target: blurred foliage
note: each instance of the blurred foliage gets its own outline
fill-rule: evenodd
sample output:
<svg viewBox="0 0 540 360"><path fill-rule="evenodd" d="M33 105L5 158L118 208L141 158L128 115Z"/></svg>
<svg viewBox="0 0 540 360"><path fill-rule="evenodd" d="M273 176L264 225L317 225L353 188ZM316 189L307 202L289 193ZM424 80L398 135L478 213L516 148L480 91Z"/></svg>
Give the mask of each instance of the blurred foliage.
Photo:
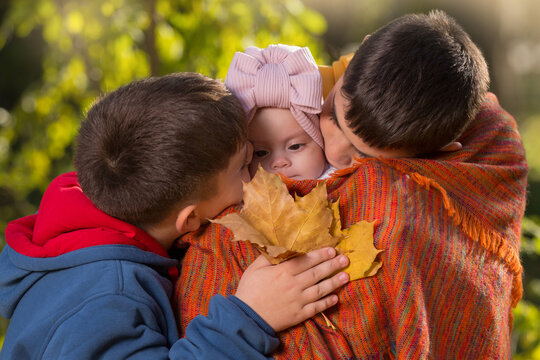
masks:
<svg viewBox="0 0 540 360"><path fill-rule="evenodd" d="M540 312L536 306L526 301L521 301L514 311L514 330L512 334L512 338L515 346L514 355L514 360L525 360L540 359Z"/></svg>
<svg viewBox="0 0 540 360"><path fill-rule="evenodd" d="M316 59L322 62L318 36L326 30L326 22L321 15L305 7L300 0L281 0L277 1L255 0L248 2L232 0L112 0L90 1L68 0L19 0L11 1L0 28L0 48L14 37L25 37L39 31L44 46L41 78L22 93L20 100L12 110L0 109L0 245L4 239L4 230L9 220L35 212L41 195L48 183L54 176L72 169L73 140L84 112L100 94L114 89L135 79L180 71L196 71L211 77L224 78L230 61L235 51L240 51L250 45L264 46L278 42L310 47Z"/></svg>
<svg viewBox="0 0 540 360"><path fill-rule="evenodd" d="M524 298L514 310L514 329L512 335L515 357L516 360L523 360L540 359L540 312L539 308L540 300L540 267L532 266L525 270L524 279ZM540 217L536 216L532 216L523 220L523 233L521 247L522 258L524 263L537 264L540 259Z"/></svg>
<svg viewBox="0 0 540 360"><path fill-rule="evenodd" d="M399 14L429 8L428 2L375 1L355 2L345 7L321 0L310 0L305 2L325 6L327 18L337 11L349 15L340 20L325 45L322 40L326 30L326 20L322 15L306 7L301 0L91 0L2 0L0 7L0 249L4 242L4 231L8 221L35 212L46 186L58 174L72 170L73 141L81 119L96 97L135 79L180 71L193 71L217 78L224 78L233 53L251 45L263 47L271 43L282 43L309 47L318 63L325 63L352 49L343 47L354 33L357 42L367 33ZM523 222L524 299L514 311L515 321L512 338L516 359L540 359L540 270L535 265L540 257L540 219L530 216ZM520 123L527 154L539 153L537 138L540 131L540 115L533 113L528 121ZM529 156L531 179L540 181L540 159ZM7 321L0 317L0 348ZM532 213L540 213L540 199ZM415 4L422 9L407 8ZM473 33L473 40L480 37ZM476 30L472 25L467 30Z"/></svg>
<svg viewBox="0 0 540 360"><path fill-rule="evenodd" d="M536 181L540 181L540 157L536 156L530 156L533 154L540 154L540 143L538 140L538 134L540 134L540 114L536 114L527 119L521 127L521 132L527 154L529 154L528 161L530 168L529 178Z"/></svg>

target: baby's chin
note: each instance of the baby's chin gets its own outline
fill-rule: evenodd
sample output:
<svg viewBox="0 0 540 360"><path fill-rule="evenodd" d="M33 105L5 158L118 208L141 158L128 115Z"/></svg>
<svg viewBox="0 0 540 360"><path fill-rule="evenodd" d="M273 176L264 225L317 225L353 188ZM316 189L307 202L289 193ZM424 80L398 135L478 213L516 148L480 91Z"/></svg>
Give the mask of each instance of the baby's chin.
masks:
<svg viewBox="0 0 540 360"><path fill-rule="evenodd" d="M308 177L303 176L297 175L299 176L288 176L288 178L295 180L301 181L299 180L306 180L310 178Z"/></svg>
<svg viewBox="0 0 540 360"><path fill-rule="evenodd" d="M320 176L321 175L317 176L304 175L300 174L301 175L291 174L293 175L284 174L281 172L274 172L272 173L279 174L280 174L290 179L292 179L298 181L305 180L309 180L318 179Z"/></svg>

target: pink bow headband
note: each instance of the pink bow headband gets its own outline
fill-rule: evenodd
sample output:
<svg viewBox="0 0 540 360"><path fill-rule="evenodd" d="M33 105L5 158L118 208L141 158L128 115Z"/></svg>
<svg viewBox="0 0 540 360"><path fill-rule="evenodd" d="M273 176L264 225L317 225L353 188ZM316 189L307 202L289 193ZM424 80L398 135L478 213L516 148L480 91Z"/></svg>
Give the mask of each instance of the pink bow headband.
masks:
<svg viewBox="0 0 540 360"><path fill-rule="evenodd" d="M318 115L321 111L322 95L322 85L321 76L314 59L307 47L303 48L279 44L271 45L264 49L249 47L243 52L236 52L230 66L224 83L239 100L248 115L249 122L256 111L256 109L264 107L288 108L305 132L322 148L323 142L319 127L319 120Z"/></svg>

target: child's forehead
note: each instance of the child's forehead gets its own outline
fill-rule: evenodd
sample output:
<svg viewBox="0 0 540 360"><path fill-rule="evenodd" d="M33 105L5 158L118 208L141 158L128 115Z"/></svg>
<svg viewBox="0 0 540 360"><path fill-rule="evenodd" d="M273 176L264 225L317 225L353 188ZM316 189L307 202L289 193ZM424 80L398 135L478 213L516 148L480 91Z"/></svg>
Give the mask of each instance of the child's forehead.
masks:
<svg viewBox="0 0 540 360"><path fill-rule="evenodd" d="M294 117L288 109L275 109L279 111L272 111L273 109L269 111L264 111L255 116L248 129L248 136L251 141L284 141L292 137L309 136Z"/></svg>
<svg viewBox="0 0 540 360"><path fill-rule="evenodd" d="M289 131L294 128L300 127L297 120L289 109L277 108L263 108L258 110L250 123L247 128L252 129L260 127L267 128L283 128L284 131Z"/></svg>
<svg viewBox="0 0 540 360"><path fill-rule="evenodd" d="M254 115L254 118L263 118L272 117L283 116L292 117L294 120L294 116L293 116L290 108L268 107L264 107L257 109L257 110Z"/></svg>

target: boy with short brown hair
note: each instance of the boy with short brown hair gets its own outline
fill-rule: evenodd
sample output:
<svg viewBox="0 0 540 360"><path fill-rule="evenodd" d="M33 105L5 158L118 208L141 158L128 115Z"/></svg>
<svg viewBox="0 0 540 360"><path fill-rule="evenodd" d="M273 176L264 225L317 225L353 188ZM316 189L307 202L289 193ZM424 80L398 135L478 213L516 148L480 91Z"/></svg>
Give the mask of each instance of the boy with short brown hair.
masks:
<svg viewBox="0 0 540 360"><path fill-rule="evenodd" d="M439 151L442 147L455 141L474 118L483 102L490 82L487 64L481 52L455 20L441 11L433 11L428 14L411 14L398 18L366 38L355 54L345 72L341 90L348 104L344 115L351 130L368 145L383 149L401 149L417 157Z"/></svg>
<svg viewBox="0 0 540 360"><path fill-rule="evenodd" d="M339 169L352 165L355 157L430 157L437 152L458 150L462 147L457 140L478 112L486 96L490 82L487 64L481 52L455 20L441 11L433 11L428 14L408 14L393 21L365 38L348 65L342 78L338 79L326 99L321 115L321 129L326 145L325 151L328 161L335 167Z"/></svg>

